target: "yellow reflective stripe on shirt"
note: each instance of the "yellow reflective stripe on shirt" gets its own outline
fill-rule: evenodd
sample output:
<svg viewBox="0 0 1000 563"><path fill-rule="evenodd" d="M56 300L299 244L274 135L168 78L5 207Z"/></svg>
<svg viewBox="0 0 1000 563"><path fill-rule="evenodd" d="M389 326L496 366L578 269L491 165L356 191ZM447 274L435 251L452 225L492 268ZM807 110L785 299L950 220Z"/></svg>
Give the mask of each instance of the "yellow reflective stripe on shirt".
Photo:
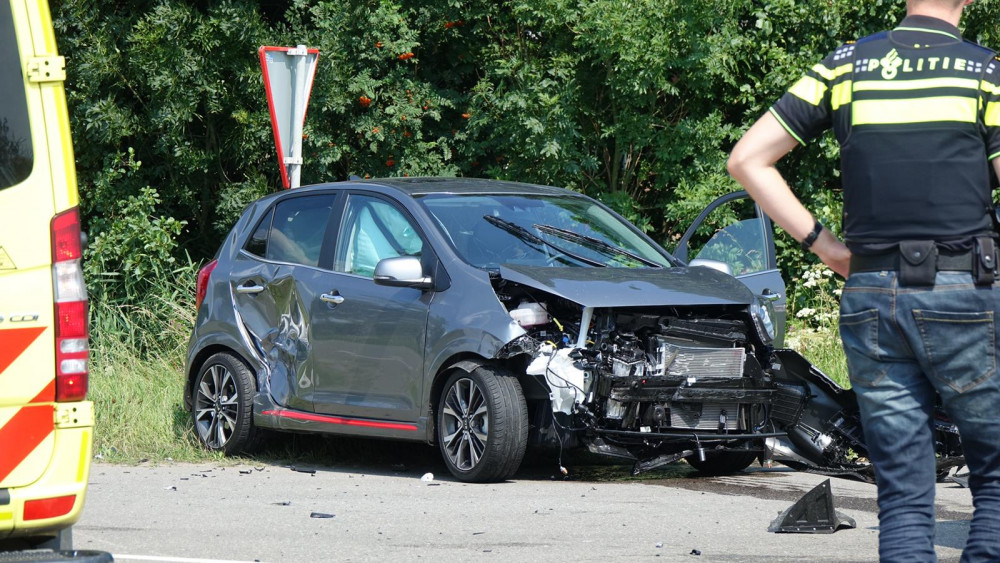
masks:
<svg viewBox="0 0 1000 563"><path fill-rule="evenodd" d="M956 122L975 123L977 119L977 100L972 98L945 96L913 99L891 100L866 100L854 101L852 108L854 125L923 123L932 122Z"/></svg>
<svg viewBox="0 0 1000 563"><path fill-rule="evenodd" d="M894 29L894 31L915 31L943 35L958 40L962 37L957 37L950 33L944 31L926 28L910 27L903 27L901 26Z"/></svg>
<svg viewBox="0 0 1000 563"><path fill-rule="evenodd" d="M810 76L802 76L789 90L789 92L810 104L816 106L820 105L828 87L822 82Z"/></svg>
<svg viewBox="0 0 1000 563"><path fill-rule="evenodd" d="M842 106L851 104L852 98L852 81L846 81L833 86L831 94L831 109L836 110Z"/></svg>
<svg viewBox="0 0 1000 563"><path fill-rule="evenodd" d="M855 85L855 91L908 91L937 88L953 88L975 90L980 89L980 83L975 79L949 78L932 78L928 79L906 80L894 80L858 81Z"/></svg>
<svg viewBox="0 0 1000 563"><path fill-rule="evenodd" d="M1000 95L1000 85L995 85L985 81L981 82L981 90L990 94L996 95Z"/></svg>
<svg viewBox="0 0 1000 563"><path fill-rule="evenodd" d="M828 81L832 81L838 77L852 71L852 63L848 63L832 69L829 69L821 64L814 65L811 70L819 75L824 79Z"/></svg>
<svg viewBox="0 0 1000 563"><path fill-rule="evenodd" d="M985 125L989 127L1000 127L1000 101L994 101L987 104L984 119Z"/></svg>
<svg viewBox="0 0 1000 563"><path fill-rule="evenodd" d="M773 107L768 110L777 120L782 127L801 145L805 145L806 144L787 124Z"/></svg>

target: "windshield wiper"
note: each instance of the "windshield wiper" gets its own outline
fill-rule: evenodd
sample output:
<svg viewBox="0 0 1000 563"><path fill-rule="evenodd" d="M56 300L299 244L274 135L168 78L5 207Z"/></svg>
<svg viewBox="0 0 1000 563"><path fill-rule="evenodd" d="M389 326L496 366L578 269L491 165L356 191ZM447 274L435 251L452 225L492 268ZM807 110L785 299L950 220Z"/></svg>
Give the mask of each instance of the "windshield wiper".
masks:
<svg viewBox="0 0 1000 563"><path fill-rule="evenodd" d="M536 224L532 226L542 232L555 235L570 241L579 243L586 246L621 256L625 256L650 267L662 268L663 265L638 255L630 251L602 240L568 230L548 225L542 225Z"/></svg>
<svg viewBox="0 0 1000 563"><path fill-rule="evenodd" d="M560 253L573 259L592 266L599 267L607 267L603 263L586 258L546 241L525 228L512 222L490 215L484 215L483 217L486 221L526 242L539 246L546 246Z"/></svg>

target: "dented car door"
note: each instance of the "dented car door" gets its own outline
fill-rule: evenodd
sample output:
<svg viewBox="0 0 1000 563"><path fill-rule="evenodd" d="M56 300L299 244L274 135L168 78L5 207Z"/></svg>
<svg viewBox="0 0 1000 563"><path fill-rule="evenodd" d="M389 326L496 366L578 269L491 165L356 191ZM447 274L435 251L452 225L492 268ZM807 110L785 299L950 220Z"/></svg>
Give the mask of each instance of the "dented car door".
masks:
<svg viewBox="0 0 1000 563"><path fill-rule="evenodd" d="M266 390L278 405L304 411L314 411L313 400L314 375L312 363L313 350L310 306L312 299L308 286L302 280L320 273L319 263L334 199L332 194L282 199L264 215L238 256L230 273L230 281L238 322L266 369L258 382L261 389Z"/></svg>

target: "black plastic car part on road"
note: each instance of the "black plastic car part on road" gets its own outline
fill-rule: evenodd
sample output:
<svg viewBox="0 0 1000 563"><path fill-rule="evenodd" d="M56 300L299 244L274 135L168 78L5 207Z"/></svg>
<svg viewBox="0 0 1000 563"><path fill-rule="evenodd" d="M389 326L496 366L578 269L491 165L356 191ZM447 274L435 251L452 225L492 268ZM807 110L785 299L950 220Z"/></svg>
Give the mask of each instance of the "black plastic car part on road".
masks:
<svg viewBox="0 0 1000 563"><path fill-rule="evenodd" d="M529 445L586 449L635 461L637 472L687 457L699 471L716 474L740 471L755 460L781 460L796 467L835 474L869 475L855 399L793 351L779 349L783 319L772 303L784 300L767 219L759 215L712 226L693 227L682 239L683 255L701 232L707 240L698 259L686 265L599 202L565 189L477 179L422 178L343 182L296 189L263 198L248 207L198 278L198 315L188 349L186 398L198 437L207 448L230 453L252 450L263 430L330 433L436 443L453 477L466 481L498 481L514 475ZM941 459L952 459L960 451L951 447Z"/></svg>

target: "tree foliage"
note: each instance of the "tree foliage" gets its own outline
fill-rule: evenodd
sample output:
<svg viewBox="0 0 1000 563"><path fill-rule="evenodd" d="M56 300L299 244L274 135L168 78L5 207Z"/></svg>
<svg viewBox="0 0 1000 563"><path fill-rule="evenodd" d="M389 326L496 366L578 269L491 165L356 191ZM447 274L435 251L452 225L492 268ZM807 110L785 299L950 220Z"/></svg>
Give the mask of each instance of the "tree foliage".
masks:
<svg viewBox="0 0 1000 563"><path fill-rule="evenodd" d="M60 49L69 61L67 83L85 219L91 232L91 252L104 268L134 268L133 250L150 262L190 255L196 259L210 255L246 203L281 186L257 54L258 46L307 44L321 50L305 128L303 184L358 176L447 175L483 176L565 186L602 198L670 248L685 226L711 199L738 188L725 172L725 159L736 138L806 69L844 41L895 25L905 12L902 0L715 0L704 2L673 0L407 0L133 1L62 0L54 5ZM828 135L787 157L781 167L798 194L829 225L838 225L841 206L836 142ZM1000 48L1000 5L982 0L967 9L966 36ZM113 219L142 212L166 239L155 253L144 236L125 237ZM781 265L792 275L808 259L787 239L779 240Z"/></svg>

